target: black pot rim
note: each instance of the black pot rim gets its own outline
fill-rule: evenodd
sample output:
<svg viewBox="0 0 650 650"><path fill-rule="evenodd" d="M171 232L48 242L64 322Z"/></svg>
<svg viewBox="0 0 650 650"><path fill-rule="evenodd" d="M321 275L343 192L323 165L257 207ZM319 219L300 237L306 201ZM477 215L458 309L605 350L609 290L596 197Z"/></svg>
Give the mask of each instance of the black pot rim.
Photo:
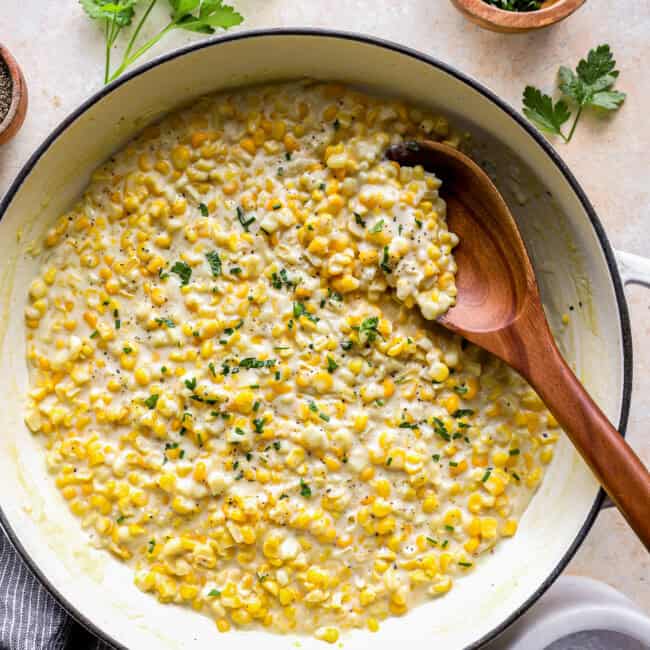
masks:
<svg viewBox="0 0 650 650"><path fill-rule="evenodd" d="M0 220L19 189L33 168L48 149L70 125L95 104L121 85L153 68L191 52L215 46L227 42L261 37L308 36L332 38L355 41L394 51L433 66L467 85L487 98L524 129L562 173L581 203L597 236L606 260L615 293L620 319L623 359L623 386L618 430L624 436L626 431L631 401L633 357L629 315L622 283L613 251L599 218L578 181L548 141L512 107L481 83L435 58L412 48L381 38L361 33L319 28L269 28L243 31L208 39L183 47L151 60L130 71L93 94L59 124L35 151L21 169L0 204ZM554 569L527 600L487 634L469 645L465 650L474 650L495 638L522 615L540 598L559 576L572 558L590 530L603 503L605 494L602 488L575 539ZM24 562L69 615L89 631L107 643L121 650L128 650L80 612L53 586L23 546L1 507L0 509L0 525Z"/></svg>

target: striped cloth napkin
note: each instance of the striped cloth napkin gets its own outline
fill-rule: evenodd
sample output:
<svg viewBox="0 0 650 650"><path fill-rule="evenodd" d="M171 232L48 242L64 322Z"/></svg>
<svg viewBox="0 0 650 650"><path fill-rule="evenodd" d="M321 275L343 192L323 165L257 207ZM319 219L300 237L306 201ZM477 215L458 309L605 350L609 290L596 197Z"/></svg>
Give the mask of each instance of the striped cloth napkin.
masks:
<svg viewBox="0 0 650 650"><path fill-rule="evenodd" d="M111 650L111 647L96 638L73 620L66 613L21 560L3 531L0 528L0 650Z"/></svg>

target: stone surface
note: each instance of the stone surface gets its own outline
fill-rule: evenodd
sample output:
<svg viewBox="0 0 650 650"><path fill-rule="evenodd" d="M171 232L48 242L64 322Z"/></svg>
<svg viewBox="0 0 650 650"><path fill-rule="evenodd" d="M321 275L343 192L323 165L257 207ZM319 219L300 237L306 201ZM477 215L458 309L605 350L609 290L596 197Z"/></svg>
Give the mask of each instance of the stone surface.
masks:
<svg viewBox="0 0 650 650"><path fill-rule="evenodd" d="M556 143L558 151L573 170L594 205L615 248L650 257L650 189L646 148L650 143L650 77L643 63L650 54L650 2L639 0L622 3L605 0L589 0L583 8L562 24L541 32L521 35L504 35L487 32L466 22L447 0L412 0L400 3L393 0L309 0L299 3L288 0L231 0L246 17L245 27L312 26L364 32L403 43L436 57L479 79L516 108L520 108L520 96L526 83L551 91L559 64L574 65L593 45L610 42L621 71L619 86L629 94L624 106L611 120L585 116L569 146ZM76 0L3 0L0 39L9 47L23 69L30 92L30 109L23 129L12 142L0 148L0 195L5 191L24 162L51 129L91 93L100 88L103 65L102 35L97 27L88 22ZM650 558L614 509L603 511L569 568L568 572L593 577L618 588L650 614ZM646 463L650 465L650 292L635 286L628 293L635 347L634 395L627 435ZM171 35L149 53L151 57L197 39L196 35L180 32ZM152 16L150 31L165 20L163 1Z"/></svg>

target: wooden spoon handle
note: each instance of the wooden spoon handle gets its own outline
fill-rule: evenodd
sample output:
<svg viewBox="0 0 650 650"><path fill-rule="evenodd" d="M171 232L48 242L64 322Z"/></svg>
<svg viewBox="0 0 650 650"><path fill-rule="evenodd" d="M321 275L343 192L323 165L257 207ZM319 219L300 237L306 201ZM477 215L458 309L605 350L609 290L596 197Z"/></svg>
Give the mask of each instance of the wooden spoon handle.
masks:
<svg viewBox="0 0 650 650"><path fill-rule="evenodd" d="M643 463L591 398L563 358L549 334L549 342L542 362L532 365L521 371L533 387L570 438L601 484L647 549L650 550L650 474Z"/></svg>

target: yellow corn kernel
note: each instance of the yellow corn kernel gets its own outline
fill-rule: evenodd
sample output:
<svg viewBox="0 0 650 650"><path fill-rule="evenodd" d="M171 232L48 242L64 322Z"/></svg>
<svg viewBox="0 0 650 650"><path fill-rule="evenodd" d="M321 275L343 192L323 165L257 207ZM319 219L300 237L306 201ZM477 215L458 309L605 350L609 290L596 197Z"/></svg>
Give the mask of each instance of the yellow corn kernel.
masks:
<svg viewBox="0 0 650 650"><path fill-rule="evenodd" d="M147 385L150 381L150 376L147 370L141 367L136 369L134 373L134 377L137 383L143 386Z"/></svg>
<svg viewBox="0 0 650 650"><path fill-rule="evenodd" d="M503 525L501 531L501 535L508 537L514 536L517 530L518 526L517 520L512 519L508 519Z"/></svg>

